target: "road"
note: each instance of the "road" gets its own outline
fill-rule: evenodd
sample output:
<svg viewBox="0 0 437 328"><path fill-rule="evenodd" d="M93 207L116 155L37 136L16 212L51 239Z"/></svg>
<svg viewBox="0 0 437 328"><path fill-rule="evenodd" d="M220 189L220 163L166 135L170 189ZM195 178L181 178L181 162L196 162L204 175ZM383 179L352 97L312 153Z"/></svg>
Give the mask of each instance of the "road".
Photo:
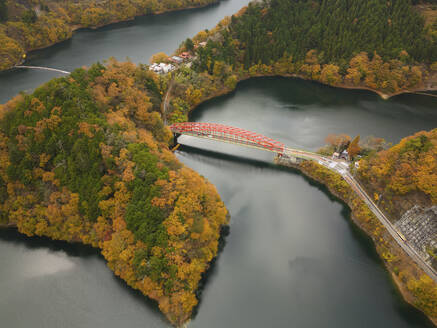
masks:
<svg viewBox="0 0 437 328"><path fill-rule="evenodd" d="M341 175L343 178L366 204L384 226L398 244L419 266L426 273L437 283L437 272L426 262L422 258L401 236L399 232L378 207L357 180L353 177L349 171L348 164L343 161L336 160L314 153L287 148L286 147L284 154L306 159L317 161L318 163L335 172Z"/></svg>
<svg viewBox="0 0 437 328"><path fill-rule="evenodd" d="M172 80L171 80L165 96L164 99L162 112L163 112L164 125L167 125L167 108L169 101L169 95L173 86L173 77Z"/></svg>

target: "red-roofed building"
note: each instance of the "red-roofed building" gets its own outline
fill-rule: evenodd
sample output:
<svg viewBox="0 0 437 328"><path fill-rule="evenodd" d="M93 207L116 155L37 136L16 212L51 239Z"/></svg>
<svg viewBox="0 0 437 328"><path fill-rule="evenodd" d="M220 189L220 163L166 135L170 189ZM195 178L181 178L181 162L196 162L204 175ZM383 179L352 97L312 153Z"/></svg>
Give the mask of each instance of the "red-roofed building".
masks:
<svg viewBox="0 0 437 328"><path fill-rule="evenodd" d="M190 53L186 52L182 52L179 56L184 59L189 59L191 57Z"/></svg>

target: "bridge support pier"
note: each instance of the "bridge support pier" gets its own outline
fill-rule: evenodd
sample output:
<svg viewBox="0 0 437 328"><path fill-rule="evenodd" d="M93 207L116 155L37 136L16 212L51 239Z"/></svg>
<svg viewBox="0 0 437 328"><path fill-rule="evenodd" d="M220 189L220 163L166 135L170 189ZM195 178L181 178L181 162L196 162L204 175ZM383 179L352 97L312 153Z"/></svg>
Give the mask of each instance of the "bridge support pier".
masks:
<svg viewBox="0 0 437 328"><path fill-rule="evenodd" d="M171 146L176 146L178 143L178 137L182 134L177 133L173 133L173 145Z"/></svg>

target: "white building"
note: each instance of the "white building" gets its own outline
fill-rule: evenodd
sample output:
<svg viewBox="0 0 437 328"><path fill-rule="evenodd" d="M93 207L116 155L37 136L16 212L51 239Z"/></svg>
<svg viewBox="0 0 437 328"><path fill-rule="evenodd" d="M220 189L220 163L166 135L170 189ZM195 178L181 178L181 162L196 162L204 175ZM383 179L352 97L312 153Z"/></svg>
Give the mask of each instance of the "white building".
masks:
<svg viewBox="0 0 437 328"><path fill-rule="evenodd" d="M171 71L175 69L175 66L171 64L161 63L154 63L149 66L149 70L153 71L159 74L166 74Z"/></svg>

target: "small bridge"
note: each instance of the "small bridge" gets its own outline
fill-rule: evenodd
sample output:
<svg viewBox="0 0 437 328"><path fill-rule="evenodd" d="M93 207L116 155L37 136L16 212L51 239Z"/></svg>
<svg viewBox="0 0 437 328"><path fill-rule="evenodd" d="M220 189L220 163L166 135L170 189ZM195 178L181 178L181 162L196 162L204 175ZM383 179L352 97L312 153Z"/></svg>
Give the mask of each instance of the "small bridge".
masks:
<svg viewBox="0 0 437 328"><path fill-rule="evenodd" d="M17 68L28 69L33 69L42 70L51 71L64 74L70 74L70 72L58 69L46 67L30 66L29 66L18 65L13 67Z"/></svg>

